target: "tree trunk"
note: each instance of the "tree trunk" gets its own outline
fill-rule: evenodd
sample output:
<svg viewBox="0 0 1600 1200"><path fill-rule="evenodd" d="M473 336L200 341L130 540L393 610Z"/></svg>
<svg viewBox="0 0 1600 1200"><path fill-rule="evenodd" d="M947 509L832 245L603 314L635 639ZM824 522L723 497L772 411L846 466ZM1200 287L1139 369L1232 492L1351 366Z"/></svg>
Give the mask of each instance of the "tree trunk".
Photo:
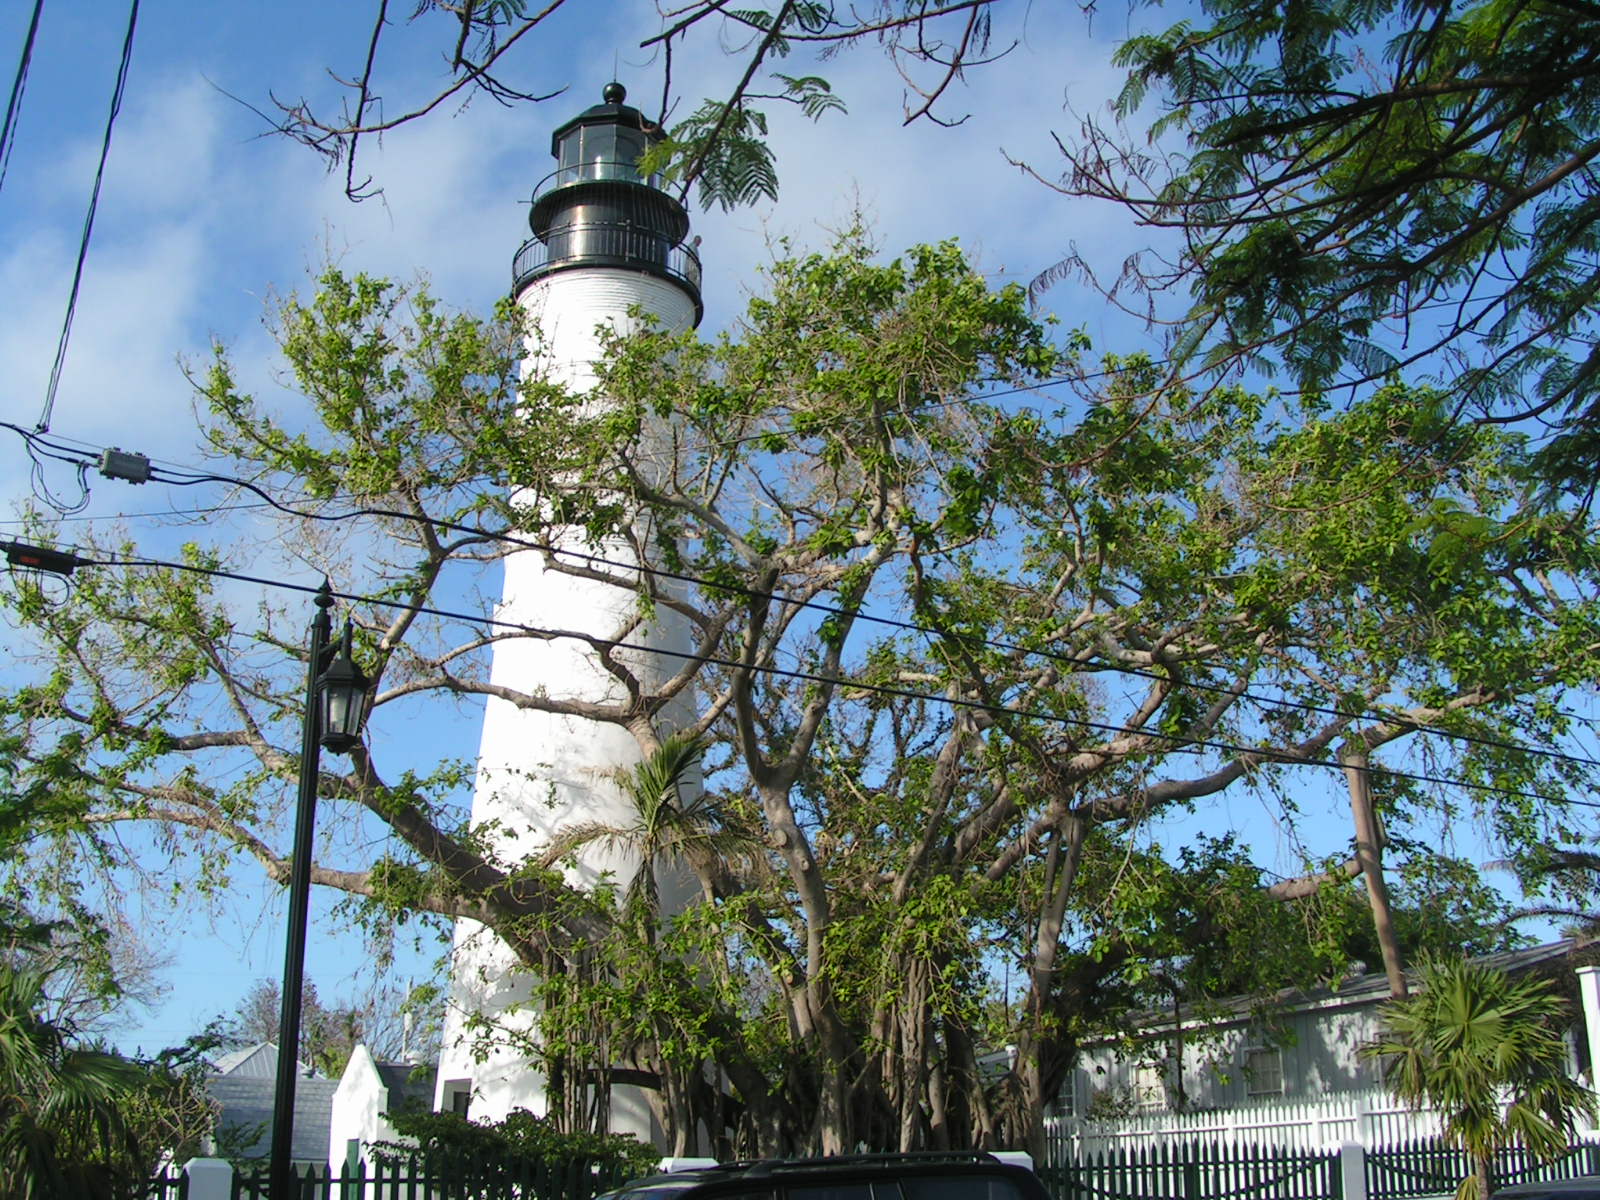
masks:
<svg viewBox="0 0 1600 1200"><path fill-rule="evenodd" d="M1390 903L1383 875L1381 855L1382 840L1372 802L1366 752L1345 746L1339 754L1346 774L1354 823L1356 856L1361 868L1373 916L1374 927L1391 993L1395 997L1406 996L1407 988L1398 943L1393 927Z"/></svg>
<svg viewBox="0 0 1600 1200"><path fill-rule="evenodd" d="M1488 1200L1491 1193L1491 1162L1489 1156L1473 1155L1474 1172L1477 1188L1477 1195L1475 1200Z"/></svg>
<svg viewBox="0 0 1600 1200"><path fill-rule="evenodd" d="M852 1152L854 1136L851 1119L849 1072L846 1035L825 996L826 979L812 979L798 999L806 1011L806 1022L811 1033L816 1059L816 1110L811 1138L812 1152L824 1155L835 1155Z"/></svg>
<svg viewBox="0 0 1600 1200"><path fill-rule="evenodd" d="M935 1062L928 1075L928 1137L927 1150L950 1150L949 1115L947 1105L946 1068L942 1063Z"/></svg>
<svg viewBox="0 0 1600 1200"><path fill-rule="evenodd" d="M1061 931L1082 854L1085 824L1078 816L1067 814L1052 839L1047 852L1042 901L1034 932L1034 951L1028 995L1025 1000L1023 1027L1017 1032L1018 1059L1015 1069L1020 1095L1008 1114L1012 1119L1011 1138L1023 1137L1028 1152L1040 1161L1044 1147L1043 1117L1048 1098L1042 1058L1052 1040Z"/></svg>

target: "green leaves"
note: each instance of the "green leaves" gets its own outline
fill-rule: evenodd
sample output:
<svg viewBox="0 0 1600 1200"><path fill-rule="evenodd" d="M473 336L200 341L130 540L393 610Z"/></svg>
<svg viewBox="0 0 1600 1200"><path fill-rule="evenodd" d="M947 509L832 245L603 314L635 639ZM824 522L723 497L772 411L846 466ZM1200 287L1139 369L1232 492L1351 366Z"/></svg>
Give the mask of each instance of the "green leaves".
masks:
<svg viewBox="0 0 1600 1200"><path fill-rule="evenodd" d="M0 1092L6 1099L0 1107L0 1169L5 1172L8 1193L22 1200L37 1200L70 1195L99 1200L121 1195L132 1178L145 1178L159 1148L141 1147L121 1104L134 1098L145 1079L144 1071L122 1058L77 1045L73 1031L44 1017L43 977L36 971L13 962L0 966Z"/></svg>
<svg viewBox="0 0 1600 1200"><path fill-rule="evenodd" d="M445 312L427 292L330 270L317 279L318 291L309 303L292 298L281 307L279 332L286 361L326 432L339 442L336 449L283 427L234 386L231 367L219 347L205 376L194 380L216 422L207 435L218 454L264 456L263 468L277 478L326 501L340 495L371 504L401 507L413 495L449 496L457 505L450 515L462 516L478 498L452 495L456 487L515 477L531 451L516 437L517 326L509 311L492 323Z"/></svg>
<svg viewBox="0 0 1600 1200"><path fill-rule="evenodd" d="M770 506L754 499L752 471L792 476L799 486L780 502L792 550L843 560L854 558L897 527L914 525L923 539L957 541L975 536L1008 488L1022 486L1028 421L966 406L976 384L1037 380L1054 370L1065 354L1030 315L1021 289L990 290L955 243L916 248L900 258L880 261L862 234L852 231L826 255L814 254L773 264L770 295L753 300L738 336L703 345L691 339L621 338L611 340L601 382L621 414L654 409L679 414L675 478L716 480L730 499L724 514L737 522L737 556L774 555ZM703 553L683 559L700 576L720 578L721 556Z"/></svg>
<svg viewBox="0 0 1600 1200"><path fill-rule="evenodd" d="M696 184L702 208L720 207L726 211L763 199L777 199L778 181L774 156L767 143L768 123L765 114L749 104L760 96L743 93L730 102L708 100L670 132L670 136L648 149L639 167L645 174L660 173L668 180L682 182L685 188ZM783 89L765 98L796 105L813 122L834 111L843 112L846 107L825 79L817 76L791 76L773 73ZM765 13L733 14L761 27L771 23Z"/></svg>
<svg viewBox="0 0 1600 1200"><path fill-rule="evenodd" d="M1151 284L1187 287L1192 302L1175 339L1181 366L1219 370L1275 356L1302 390L1354 379L1373 385L1400 368L1437 370L1459 413L1501 421L1545 413L1558 433L1537 455L1552 483L1583 490L1595 458L1597 386L1593 261L1600 244L1600 213L1590 164L1600 145L1600 87L1593 13L1564 7L1495 0L1427 7L1387 0L1312 0L1275 8L1218 0L1205 6L1205 23L1186 20L1124 42L1115 60L1130 71L1117 105L1123 116L1156 97L1162 110L1151 135L1187 138L1169 179L1153 186L1086 147L1072 189L1117 196L1141 221L1182 231L1184 251L1175 274L1158 267Z"/></svg>
<svg viewBox="0 0 1600 1200"><path fill-rule="evenodd" d="M731 107L724 102L708 101L672 130L670 139L655 146L641 163L641 170L660 170L667 179L698 185L700 204L705 208L719 206L727 211L760 199L776 199L778 183L774 157L765 140L768 130L766 115L742 102Z"/></svg>
<svg viewBox="0 0 1600 1200"><path fill-rule="evenodd" d="M836 111L842 113L846 111L844 101L833 92L830 83L818 76L790 76L775 72L774 77L784 85L780 99L796 104L807 118L816 121L829 112Z"/></svg>
<svg viewBox="0 0 1600 1200"><path fill-rule="evenodd" d="M482 1175L480 1182L487 1185L501 1178L497 1173L502 1161L547 1163L551 1168L603 1172L623 1179L652 1171L660 1157L653 1147L631 1136L562 1130L557 1123L524 1109L515 1109L502 1120L491 1124L473 1122L455 1113L406 1111L389 1114L396 1132L412 1140L406 1143L378 1142L372 1147L379 1161L403 1163L419 1152L427 1159L448 1164L452 1174L468 1180L474 1172Z"/></svg>
<svg viewBox="0 0 1600 1200"><path fill-rule="evenodd" d="M254 557L279 544L293 569L337 567L341 589L375 598L353 606L362 660L378 678L377 735L353 769L323 763L322 816L353 834L318 848L320 877L360 898L344 910L377 935L410 912L482 920L535 972L540 1057L577 1122L587 1073L624 1065L659 1079L678 1129L724 1118L692 1085L714 1061L774 1150L828 1122L846 1146L878 1129L917 1128L935 1083L966 1108L1010 1104L994 1127L1026 1132L1084 1036L1127 1006L1333 976L1356 945L1343 836L1306 848L1306 880L1274 880L1224 829L1183 837L1229 789L1248 789L1299 833L1336 746L1363 743L1375 770L1419 761L1448 784L1375 777L1403 897L1443 891L1460 902L1410 905L1409 945L1469 940L1501 913L1439 847L1469 815L1529 872L1535 847L1571 844L1588 826L1561 798L1593 784L1593 766L1538 753L1567 729L1562 688L1591 685L1600 667L1600 555L1587 519L1531 495L1526 446L1507 432L1456 424L1449 396L1393 381L1343 408L1220 387L1196 395L1144 356L1106 356L1080 396L1039 402L1084 346L1034 318L1020 289L990 286L954 241L884 255L856 230L824 251L782 257L733 329L713 339L655 328L639 313L603 332L596 388L580 396L541 374L544 342L507 309L483 320L448 312L423 290L329 272L311 299L285 302L277 327L304 407L271 414L240 388L225 354L198 380L227 469L283 504L233 540ZM99 873L140 866L173 888L222 887L244 851L281 876L282 808L296 773L305 603L242 602L198 571L88 570L59 598L21 577L6 595L37 669L0 702L0 745L11 767L0 823L16 878L43 878L27 849L48 842L67 866L45 881L71 894ZM461 800L471 765L397 762L391 734L489 696L497 705L625 730L642 753L639 769L583 782L633 803L536 841L525 828L567 801L541 767L492 778L507 811L469 826ZM512 587L576 575L603 614L539 612L528 629L480 625L506 557ZM559 868L602 844L647 867L579 890ZM570 691L518 643L586 657L615 687ZM1019 1046L1015 1099L987 1094L977 1057L991 1044ZM692 654L654 655L667 628L689 638ZM207 571L229 559L197 542L184 561ZM838 1086L861 1100L828 1116L819 1098ZM151 829L146 856L116 830ZM521 335L532 339L527 378L516 377Z"/></svg>
<svg viewBox="0 0 1600 1200"><path fill-rule="evenodd" d="M1476 1169L1457 1189L1457 1200L1484 1200L1492 1184L1488 1168L1496 1152L1515 1141L1545 1160L1564 1152L1580 1117L1594 1120L1595 1095L1566 1075L1565 1005L1547 980L1531 974L1513 978L1494 968L1459 958L1429 958L1420 965L1417 994L1389 1002L1384 1011L1385 1033L1365 1052L1383 1062L1386 1083L1395 1096L1415 1108L1430 1107L1442 1114L1445 1140L1467 1151Z"/></svg>

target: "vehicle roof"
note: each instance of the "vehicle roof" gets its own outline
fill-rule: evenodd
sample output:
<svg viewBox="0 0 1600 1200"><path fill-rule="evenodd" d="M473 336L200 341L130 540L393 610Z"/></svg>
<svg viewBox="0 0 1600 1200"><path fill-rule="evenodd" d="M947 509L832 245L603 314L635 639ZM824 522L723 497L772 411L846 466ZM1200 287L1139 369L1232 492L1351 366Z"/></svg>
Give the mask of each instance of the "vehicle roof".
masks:
<svg viewBox="0 0 1600 1200"><path fill-rule="evenodd" d="M1571 1178L1539 1181L1535 1180L1526 1181L1494 1190L1493 1197L1575 1193L1600 1192L1600 1175L1585 1175Z"/></svg>
<svg viewBox="0 0 1600 1200"><path fill-rule="evenodd" d="M732 1161L665 1174L655 1178L669 1179L684 1175L702 1174L708 1177L723 1177L729 1174L755 1175L804 1171L826 1171L887 1170L939 1166L982 1166L988 1168L1014 1166L985 1151L917 1151L894 1153L869 1153L812 1157L773 1158Z"/></svg>
<svg viewBox="0 0 1600 1200"><path fill-rule="evenodd" d="M1037 1177L1024 1166L1004 1161L981 1151L841 1155L817 1158L787 1158L738 1161L649 1176L631 1181L607 1196L619 1198L677 1192L722 1184L760 1180L802 1182L808 1178L839 1180L879 1176L895 1178L929 1175L980 1175L1030 1181L1037 1186Z"/></svg>

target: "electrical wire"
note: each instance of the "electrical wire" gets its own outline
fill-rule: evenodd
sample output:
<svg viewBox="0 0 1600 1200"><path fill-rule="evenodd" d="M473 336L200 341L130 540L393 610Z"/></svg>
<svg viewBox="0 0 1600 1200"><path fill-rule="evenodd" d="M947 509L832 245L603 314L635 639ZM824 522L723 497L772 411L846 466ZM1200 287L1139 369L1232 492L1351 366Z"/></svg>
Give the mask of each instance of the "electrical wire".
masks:
<svg viewBox="0 0 1600 1200"><path fill-rule="evenodd" d="M139 11L139 0L131 0L128 22L90 200L83 224L72 284L43 408L36 428L41 432L48 431L54 408L71 332L113 132L124 94Z"/></svg>
<svg viewBox="0 0 1600 1200"><path fill-rule="evenodd" d="M20 119L21 105L43 7L43 0L35 0L22 51L7 105L3 123L0 127L0 187L2 189Z"/></svg>
<svg viewBox="0 0 1600 1200"><path fill-rule="evenodd" d="M229 514L251 512L273 508L265 501L253 501L188 508L172 508L157 510L135 510L96 515L86 515L79 512L65 513L51 519L62 523L102 521L153 521L171 518L224 516ZM0 518L0 528L9 527L25 528L29 522L20 518Z"/></svg>
<svg viewBox="0 0 1600 1200"><path fill-rule="evenodd" d="M1115 737L1129 737L1164 743L1180 752L1208 751L1245 756L1261 764L1310 767L1387 779L1460 788L1494 796L1600 809L1600 803L1451 777L1306 756L1272 748L1119 725L1040 710L891 686L859 679L699 653L544 628L499 618L355 593L332 591L334 597L348 602L393 609L545 638L576 638L609 648L667 657L693 664L719 666L773 677L1002 716L1019 717ZM141 558L93 558L75 555L76 566L133 567L161 569L255 584L310 595L322 588L200 565Z"/></svg>
<svg viewBox="0 0 1600 1200"><path fill-rule="evenodd" d="M73 501L62 500L52 491L42 460L30 449L30 485L35 496L43 501L61 517L69 517L84 511L90 500L90 492L87 481L88 464L77 464L76 476L79 497Z"/></svg>
<svg viewBox="0 0 1600 1200"><path fill-rule="evenodd" d="M336 513L311 512L288 505L253 482L220 475L152 467L152 480L176 486L216 483L245 490L261 498L262 504L296 518L334 523L369 516L398 519L580 562L589 566L640 572L648 577L703 587L709 584L703 577L644 564L625 563L598 555L397 510L362 508ZM968 647L1035 656L1069 668L1072 673L1117 674L1159 683L1173 683L1171 675L1121 664L1091 666L1064 652L982 637L954 634L917 623L734 584L717 583L716 588L754 600L771 601L832 616L846 617L933 639L955 639ZM1375 719L1401 725L1411 731L1493 749L1500 749L1581 766L1600 767L1600 760L1547 748L1539 748L1408 719L1376 707L1354 710L1259 694L1203 680L1185 680L1183 686L1200 692L1234 696L1265 709L1292 710L1343 720ZM0 422L32 443L38 442L57 452L46 455L84 470L87 464L73 454L84 454L7 422Z"/></svg>

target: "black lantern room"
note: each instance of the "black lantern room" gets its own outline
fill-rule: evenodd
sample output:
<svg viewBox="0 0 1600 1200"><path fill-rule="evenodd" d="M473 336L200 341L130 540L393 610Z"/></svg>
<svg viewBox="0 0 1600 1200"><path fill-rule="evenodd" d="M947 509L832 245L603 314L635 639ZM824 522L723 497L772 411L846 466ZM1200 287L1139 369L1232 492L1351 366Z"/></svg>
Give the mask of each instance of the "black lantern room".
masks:
<svg viewBox="0 0 1600 1200"><path fill-rule="evenodd" d="M612 267L646 272L674 282L692 296L697 324L701 315L700 264L692 248L683 244L690 223L683 204L662 188L659 176L643 176L637 164L647 148L665 135L637 109L623 103L626 93L621 83L612 82L603 91L603 100L554 131L551 150L559 166L536 187L529 221L535 237L521 247L514 262L513 294L519 294L532 281L558 271L595 267Z"/></svg>

